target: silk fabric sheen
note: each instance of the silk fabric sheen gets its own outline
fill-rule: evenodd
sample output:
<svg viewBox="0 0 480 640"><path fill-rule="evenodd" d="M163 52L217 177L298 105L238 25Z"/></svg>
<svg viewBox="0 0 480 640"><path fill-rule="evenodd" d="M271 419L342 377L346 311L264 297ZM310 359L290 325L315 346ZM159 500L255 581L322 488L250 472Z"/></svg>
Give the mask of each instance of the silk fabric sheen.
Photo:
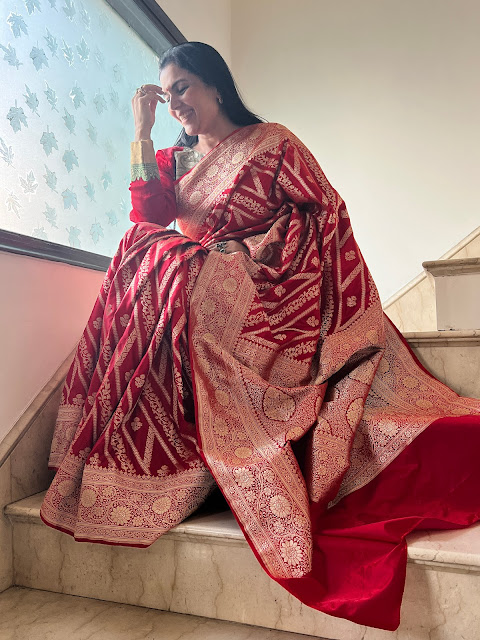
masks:
<svg viewBox="0 0 480 640"><path fill-rule="evenodd" d="M409 458L448 415L447 431L467 429L469 438L478 437L480 401L460 398L421 368L394 327L384 318L377 291L355 241L344 203L328 182L312 155L292 133L278 124L259 124L236 130L179 180L173 181L173 148L156 155L162 180L132 184L135 226L127 232L111 265L65 383L49 464L58 470L42 506L43 521L84 541L147 546L194 511L217 483L231 507L255 555L270 576L311 607L361 623L393 630L398 625L406 562L405 535L417 526L460 526L478 518L470 501L462 517L449 518L450 505L443 504L439 514L427 499L413 503L409 491L394 483L401 513L390 520L391 473L408 478ZM251 253L222 254L212 249L223 240L238 240L247 245ZM165 228L176 216L181 233ZM432 463L423 449L422 472ZM435 486L423 492L432 499Z"/></svg>

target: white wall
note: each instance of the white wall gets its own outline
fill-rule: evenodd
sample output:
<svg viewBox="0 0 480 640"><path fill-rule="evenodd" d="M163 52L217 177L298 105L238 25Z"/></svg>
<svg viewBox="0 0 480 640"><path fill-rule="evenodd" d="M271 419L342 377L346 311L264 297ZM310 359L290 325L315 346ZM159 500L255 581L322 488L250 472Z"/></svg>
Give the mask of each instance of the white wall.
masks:
<svg viewBox="0 0 480 640"><path fill-rule="evenodd" d="M232 0L232 68L249 106L269 120L282 122L301 138L315 154L331 182L346 200L358 242L385 300L422 271L421 261L436 259L477 227L480 214L479 172L480 168L480 3L473 0L251 0Z"/></svg>
<svg viewBox="0 0 480 640"><path fill-rule="evenodd" d="M230 66L231 60L231 0L156 0L159 5L188 40L205 42L219 51Z"/></svg>
<svg viewBox="0 0 480 640"><path fill-rule="evenodd" d="M48 261L0 252L0 289L2 297L2 312L0 316L0 387L1 391L0 414L0 440L4 437L29 404L49 380L77 343L89 315L103 278L103 273Z"/></svg>

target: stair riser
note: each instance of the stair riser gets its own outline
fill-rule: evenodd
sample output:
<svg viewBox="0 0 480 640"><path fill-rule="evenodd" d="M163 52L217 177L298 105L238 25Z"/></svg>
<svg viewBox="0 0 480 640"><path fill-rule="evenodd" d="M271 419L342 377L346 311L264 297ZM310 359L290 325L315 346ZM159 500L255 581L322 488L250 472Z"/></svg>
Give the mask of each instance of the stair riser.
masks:
<svg viewBox="0 0 480 640"><path fill-rule="evenodd" d="M480 398L480 344L474 344L467 342L453 342L449 344L441 345L436 344L433 342L412 347L414 352L425 367L436 377L459 394L467 397Z"/></svg>
<svg viewBox="0 0 480 640"><path fill-rule="evenodd" d="M437 330L457 330L480 329L480 273L474 274L464 274L456 276L447 276L435 277L436 306L437 316Z"/></svg>
<svg viewBox="0 0 480 640"><path fill-rule="evenodd" d="M21 586L214 618L340 640L429 640L433 637L437 640L479 640L480 621L478 603L480 599L480 575L476 573L433 570L424 566L408 564L407 584L402 613L402 626L394 633L365 628L343 620L333 618L307 608L273 582L261 569L245 542L225 541L220 543L195 541L187 536L166 536L147 549L135 549L76 543L69 537L39 524L16 521L14 527L15 584ZM436 628L434 636L429 635Z"/></svg>

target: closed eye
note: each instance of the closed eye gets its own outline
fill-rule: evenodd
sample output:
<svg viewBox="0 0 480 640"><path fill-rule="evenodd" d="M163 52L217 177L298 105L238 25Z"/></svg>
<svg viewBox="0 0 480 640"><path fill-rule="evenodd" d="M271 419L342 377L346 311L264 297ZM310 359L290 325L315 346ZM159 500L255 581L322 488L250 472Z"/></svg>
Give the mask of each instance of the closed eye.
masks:
<svg viewBox="0 0 480 640"><path fill-rule="evenodd" d="M175 83L171 89L177 93L177 95L183 95L188 88L189 85L185 85L184 87L179 88ZM164 93L163 96L167 103L171 101L171 94Z"/></svg>

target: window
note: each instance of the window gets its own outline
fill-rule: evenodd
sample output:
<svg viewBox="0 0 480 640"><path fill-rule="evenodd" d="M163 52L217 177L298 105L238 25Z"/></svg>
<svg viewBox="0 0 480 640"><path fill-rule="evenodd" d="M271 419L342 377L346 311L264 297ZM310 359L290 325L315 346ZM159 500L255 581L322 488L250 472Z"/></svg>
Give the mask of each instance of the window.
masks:
<svg viewBox="0 0 480 640"><path fill-rule="evenodd" d="M130 222L129 165L130 142L133 138L132 95L140 84L158 82L158 58L171 44L185 40L153 0L136 4L130 0L24 0L3 0L0 10L0 71L2 82L0 101L0 225L0 248L60 259L57 254L66 255L69 263L88 264L87 251L105 258L93 261L97 267L105 266ZM167 113L165 105L158 105L153 137L157 148L170 146L178 135L179 126Z"/></svg>

